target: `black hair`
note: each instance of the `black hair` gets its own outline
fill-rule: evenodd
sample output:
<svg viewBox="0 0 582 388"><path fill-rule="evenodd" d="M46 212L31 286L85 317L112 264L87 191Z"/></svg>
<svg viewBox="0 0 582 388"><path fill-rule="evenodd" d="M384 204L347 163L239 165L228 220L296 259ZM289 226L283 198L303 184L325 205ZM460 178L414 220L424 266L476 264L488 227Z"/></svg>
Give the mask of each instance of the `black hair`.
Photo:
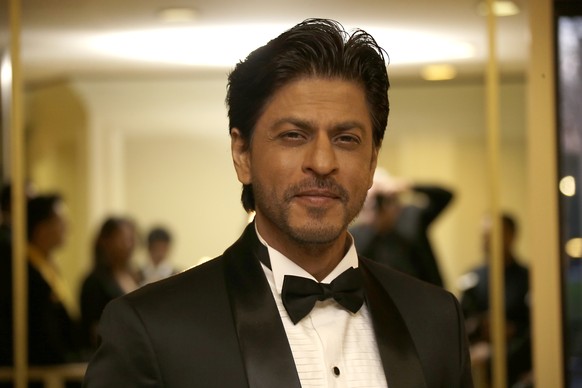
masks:
<svg viewBox="0 0 582 388"><path fill-rule="evenodd" d="M363 87L370 113L373 130L374 146L380 147L386 130L389 108L388 93L389 83L383 49L376 42L372 36L362 30L356 30L350 34L336 21L325 19L308 19L288 30L266 44L252 52L244 61L239 62L229 76L226 101L229 119L229 132L237 127L248 148L256 124L270 98L284 85L304 77L318 77L354 81ZM243 185L242 202L244 209L251 212L255 207L252 185Z"/></svg>
<svg viewBox="0 0 582 388"><path fill-rule="evenodd" d="M147 241L148 245L150 245L154 242L159 241L170 243L172 239L170 232L165 228L163 227L158 226L151 229L147 236Z"/></svg>
<svg viewBox="0 0 582 388"><path fill-rule="evenodd" d="M510 232L514 237L517 233L517 229L518 229L516 220L515 219L510 213L504 212L501 216L503 230Z"/></svg>
<svg viewBox="0 0 582 388"><path fill-rule="evenodd" d="M94 264L96 268L108 271L110 264L109 264L106 256L107 254L103 247L105 241L119 231L123 226L127 225L135 229L135 224L132 219L126 217L116 216L109 216L103 222L94 241Z"/></svg>
<svg viewBox="0 0 582 388"><path fill-rule="evenodd" d="M44 195L39 195L27 201L27 237L29 241L33 236L34 232L38 225L50 219L56 215L56 206L62 202L62 197L58 194L48 194Z"/></svg>

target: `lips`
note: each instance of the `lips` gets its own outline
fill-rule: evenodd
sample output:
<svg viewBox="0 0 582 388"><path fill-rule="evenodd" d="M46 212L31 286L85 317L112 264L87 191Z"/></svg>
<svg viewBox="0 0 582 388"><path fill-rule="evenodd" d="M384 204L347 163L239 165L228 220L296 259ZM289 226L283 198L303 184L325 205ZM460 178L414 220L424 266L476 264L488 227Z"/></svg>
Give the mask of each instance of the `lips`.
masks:
<svg viewBox="0 0 582 388"><path fill-rule="evenodd" d="M341 203L342 199L340 195L332 191L319 189L315 189L311 190L301 191L292 198L309 207L322 208L326 208L335 204Z"/></svg>
<svg viewBox="0 0 582 388"><path fill-rule="evenodd" d="M295 195L298 197L318 197L334 199L339 199L340 197L341 196L333 192L325 190L310 190L306 191L303 191Z"/></svg>
<svg viewBox="0 0 582 388"><path fill-rule="evenodd" d="M295 199L299 200L308 201L312 203L318 203L322 204L331 201L349 202L349 195L346 189L333 180L329 179L325 180L323 179L319 180L306 180L290 187L285 192L285 201L289 202Z"/></svg>

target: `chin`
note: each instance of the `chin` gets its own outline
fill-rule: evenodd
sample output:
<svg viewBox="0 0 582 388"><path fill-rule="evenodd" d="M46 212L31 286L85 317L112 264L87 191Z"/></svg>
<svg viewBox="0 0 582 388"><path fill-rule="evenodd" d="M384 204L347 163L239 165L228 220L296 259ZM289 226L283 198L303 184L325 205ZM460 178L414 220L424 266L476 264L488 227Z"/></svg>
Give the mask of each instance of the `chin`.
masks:
<svg viewBox="0 0 582 388"><path fill-rule="evenodd" d="M291 226L289 231L292 238L299 242L307 244L327 244L336 241L341 235L344 229L335 223L322 221L324 222L312 222L304 223L296 227Z"/></svg>

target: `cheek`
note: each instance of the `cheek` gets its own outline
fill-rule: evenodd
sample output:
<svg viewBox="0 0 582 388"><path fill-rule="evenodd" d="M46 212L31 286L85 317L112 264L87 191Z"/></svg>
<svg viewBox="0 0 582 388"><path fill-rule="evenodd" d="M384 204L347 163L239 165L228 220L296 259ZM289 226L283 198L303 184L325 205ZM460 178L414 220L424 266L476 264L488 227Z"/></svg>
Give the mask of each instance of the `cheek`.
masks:
<svg viewBox="0 0 582 388"><path fill-rule="evenodd" d="M370 163L352 159L353 160L347 160L343 163L342 168L349 180L355 187L356 183L360 189L367 191L371 187L373 180L373 171L371 170Z"/></svg>
<svg viewBox="0 0 582 388"><path fill-rule="evenodd" d="M253 179L257 179L261 180L263 184L273 185L277 182L288 180L290 180L294 173L301 170L301 162L299 152L291 153L292 152L284 153L267 152L256 156L252 159L251 172Z"/></svg>

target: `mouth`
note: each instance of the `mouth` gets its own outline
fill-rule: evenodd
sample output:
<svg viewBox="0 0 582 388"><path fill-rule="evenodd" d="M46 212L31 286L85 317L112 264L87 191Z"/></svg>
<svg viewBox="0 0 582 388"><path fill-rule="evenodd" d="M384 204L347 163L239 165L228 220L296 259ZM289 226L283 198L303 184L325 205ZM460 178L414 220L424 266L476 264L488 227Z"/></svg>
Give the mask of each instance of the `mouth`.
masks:
<svg viewBox="0 0 582 388"><path fill-rule="evenodd" d="M321 197L334 198L338 198L339 200L340 196L339 195L331 191L327 190L315 189L311 189L313 190L308 190L302 191L296 194L297 197Z"/></svg>
<svg viewBox="0 0 582 388"><path fill-rule="evenodd" d="M286 191L285 198L287 202L295 201L304 206L314 208L325 208L334 206L338 204L347 204L349 201L349 195L346 189L336 182L330 179L326 180L306 180L292 186Z"/></svg>
<svg viewBox="0 0 582 388"><path fill-rule="evenodd" d="M331 202L341 200L341 196L334 192L328 190L315 189L309 190L302 191L296 194L295 198L301 201L306 202L313 205L324 205Z"/></svg>

